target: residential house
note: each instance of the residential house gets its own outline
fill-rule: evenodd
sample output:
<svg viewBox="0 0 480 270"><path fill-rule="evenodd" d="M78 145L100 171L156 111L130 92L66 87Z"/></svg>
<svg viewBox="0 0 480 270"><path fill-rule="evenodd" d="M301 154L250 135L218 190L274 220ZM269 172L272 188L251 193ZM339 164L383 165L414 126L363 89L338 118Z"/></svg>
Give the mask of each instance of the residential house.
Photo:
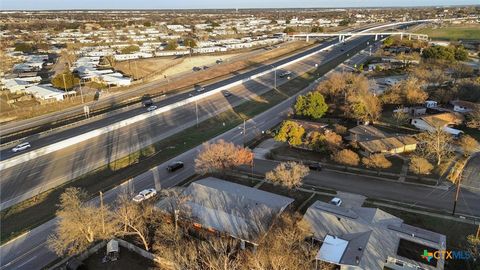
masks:
<svg viewBox="0 0 480 270"><path fill-rule="evenodd" d="M363 141L358 143L361 149L362 149L361 153L366 156L374 154L396 154L415 151L417 145L417 141L414 137L405 135L396 136L385 138Z"/></svg>
<svg viewBox="0 0 480 270"><path fill-rule="evenodd" d="M63 100L65 95L69 93L65 92L52 87L50 86L52 85L34 85L29 87L24 90L27 93L32 95L36 98L41 101L50 101L54 100L59 101Z"/></svg>
<svg viewBox="0 0 480 270"><path fill-rule="evenodd" d="M371 126L357 125L359 126L349 129L349 135L347 139L357 143L361 150L360 153L365 156L368 156L374 154L396 154L414 151L417 145L417 141L411 136L400 134L390 134Z"/></svg>
<svg viewBox="0 0 480 270"><path fill-rule="evenodd" d="M460 100L457 100L449 102L454 106L453 109L455 112L464 113L468 113L474 110L479 106L478 104L471 102Z"/></svg>
<svg viewBox="0 0 480 270"><path fill-rule="evenodd" d="M405 224L403 220L377 208L356 207L348 208L332 205L321 201L317 201L308 208L304 216L304 220L309 223L312 230L312 239L321 243L320 248L315 258L318 261L322 261L338 265L341 270L362 270L383 269L406 270L443 270L445 262L443 258L429 258L423 257L424 251L433 252L446 249L446 236L441 234Z"/></svg>
<svg viewBox="0 0 480 270"><path fill-rule="evenodd" d="M416 117L411 120L411 124L417 128L421 130L429 131L433 131L437 128L442 128L446 132L454 136L459 136L463 131L449 127L451 125L459 125L464 121L464 117L458 113L445 112L439 114L420 116L422 117Z"/></svg>
<svg viewBox="0 0 480 270"><path fill-rule="evenodd" d="M275 218L283 212L294 200L290 198L212 177L208 177L191 183L182 193L181 196L183 198L178 206L179 212L179 218L193 223L193 227L200 230L217 234L224 234L240 240L243 246L247 244L254 247L258 245L260 239L269 229ZM157 203L156 208L162 211L166 211L171 212L171 200L174 198L168 198ZM184 212L181 209L189 209Z"/></svg>

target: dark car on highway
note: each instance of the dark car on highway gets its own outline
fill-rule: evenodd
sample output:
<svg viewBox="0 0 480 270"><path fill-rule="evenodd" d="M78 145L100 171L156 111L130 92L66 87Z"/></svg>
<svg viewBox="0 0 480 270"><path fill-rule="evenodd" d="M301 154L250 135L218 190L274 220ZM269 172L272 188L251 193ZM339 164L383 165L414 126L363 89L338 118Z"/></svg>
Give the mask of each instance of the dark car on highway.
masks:
<svg viewBox="0 0 480 270"><path fill-rule="evenodd" d="M321 164L317 163L312 163L308 165L308 166L310 170L321 171L322 169L322 168Z"/></svg>
<svg viewBox="0 0 480 270"><path fill-rule="evenodd" d="M184 163L181 161L177 161L167 166L167 171L172 172L173 172L184 167Z"/></svg>

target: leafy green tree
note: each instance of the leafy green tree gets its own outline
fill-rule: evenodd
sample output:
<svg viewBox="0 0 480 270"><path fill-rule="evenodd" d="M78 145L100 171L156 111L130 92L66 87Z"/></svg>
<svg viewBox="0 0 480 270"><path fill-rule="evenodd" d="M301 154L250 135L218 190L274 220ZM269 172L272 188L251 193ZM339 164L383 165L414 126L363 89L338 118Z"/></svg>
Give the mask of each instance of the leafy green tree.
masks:
<svg viewBox="0 0 480 270"><path fill-rule="evenodd" d="M137 52L141 49L137 46L135 45L131 45L121 49L121 53L124 54L130 54L136 52Z"/></svg>
<svg viewBox="0 0 480 270"><path fill-rule="evenodd" d="M176 50L176 49L178 46L177 42L174 40L170 40L167 44L166 48L164 49L167 50Z"/></svg>
<svg viewBox="0 0 480 270"><path fill-rule="evenodd" d="M197 47L196 41L194 39L190 38L186 38L183 43L184 43L184 46L191 48Z"/></svg>
<svg viewBox="0 0 480 270"><path fill-rule="evenodd" d="M455 48L454 57L455 59L460 61L464 61L468 59L468 53L464 48L463 46L459 46Z"/></svg>
<svg viewBox="0 0 480 270"><path fill-rule="evenodd" d="M286 27L283 32L289 34L291 34L295 32L295 29L292 27Z"/></svg>
<svg viewBox="0 0 480 270"><path fill-rule="evenodd" d="M33 45L26 43L17 43L14 50L16 51L20 51L25 53L34 51L35 47L34 49Z"/></svg>
<svg viewBox="0 0 480 270"><path fill-rule="evenodd" d="M317 92L309 92L306 96L301 95L298 97L295 106L294 106L296 114L302 116L309 117L314 119L318 119L322 117L328 109L328 105L327 105L323 96L320 92L316 91Z"/></svg>
<svg viewBox="0 0 480 270"><path fill-rule="evenodd" d="M388 47L393 45L394 44L394 40L393 37L389 36L391 37L389 37L383 41L383 45Z"/></svg>
<svg viewBox="0 0 480 270"><path fill-rule="evenodd" d="M455 59L455 50L451 47L437 46L433 46L423 50L423 52L422 56L427 59L436 59L450 61L454 61Z"/></svg>
<svg viewBox="0 0 480 270"><path fill-rule="evenodd" d="M74 86L79 84L79 78L75 77L75 76L70 70L66 69L63 73L56 75L51 81L52 85L57 88L61 89L65 89L66 88L67 90L73 88Z"/></svg>
<svg viewBox="0 0 480 270"><path fill-rule="evenodd" d="M274 139L277 141L288 142L289 145L293 146L297 146L301 144L302 144L302 140L304 133L305 135L305 130L302 126L295 122L293 121L287 120L283 122L281 127Z"/></svg>

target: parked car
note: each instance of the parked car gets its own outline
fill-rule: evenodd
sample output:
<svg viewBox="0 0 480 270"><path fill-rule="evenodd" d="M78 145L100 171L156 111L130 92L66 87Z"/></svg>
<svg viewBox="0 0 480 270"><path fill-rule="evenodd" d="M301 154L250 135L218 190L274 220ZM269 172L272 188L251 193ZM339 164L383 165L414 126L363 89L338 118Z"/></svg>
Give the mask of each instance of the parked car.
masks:
<svg viewBox="0 0 480 270"><path fill-rule="evenodd" d="M223 63L223 60L221 59L217 59L216 61L216 65L217 64Z"/></svg>
<svg viewBox="0 0 480 270"><path fill-rule="evenodd" d="M172 172L173 172L184 167L184 163L181 161L177 161L167 166L167 171Z"/></svg>
<svg viewBox="0 0 480 270"><path fill-rule="evenodd" d="M322 169L322 168L321 164L317 163L312 163L308 165L308 166L310 170L321 171Z"/></svg>
<svg viewBox="0 0 480 270"><path fill-rule="evenodd" d="M151 188L143 190L137 195L133 198L133 201L139 203L143 201L151 198L155 196L156 196L157 192L155 189Z"/></svg>
<svg viewBox="0 0 480 270"><path fill-rule="evenodd" d="M16 152L25 150L31 147L30 143L26 142L24 143L22 143L12 148L12 152L16 153Z"/></svg>
<svg viewBox="0 0 480 270"><path fill-rule="evenodd" d="M203 70L209 69L209 67L205 65L204 67L203 65Z"/></svg>
<svg viewBox="0 0 480 270"><path fill-rule="evenodd" d="M154 105L150 106L147 108L147 111L151 112L152 111L157 109L158 107Z"/></svg>
<svg viewBox="0 0 480 270"><path fill-rule="evenodd" d="M330 200L330 204L337 206L341 206L342 202L342 200L340 198L336 197L335 197L334 198Z"/></svg>
<svg viewBox="0 0 480 270"><path fill-rule="evenodd" d="M197 68L196 66L191 69L194 71L199 71L203 69L199 67L198 66Z"/></svg>
<svg viewBox="0 0 480 270"><path fill-rule="evenodd" d="M222 92L224 96L224 97L228 97L232 95L228 90L223 90Z"/></svg>
<svg viewBox="0 0 480 270"><path fill-rule="evenodd" d="M278 76L281 78L286 77L291 75L293 73L291 71L287 71L282 73Z"/></svg>

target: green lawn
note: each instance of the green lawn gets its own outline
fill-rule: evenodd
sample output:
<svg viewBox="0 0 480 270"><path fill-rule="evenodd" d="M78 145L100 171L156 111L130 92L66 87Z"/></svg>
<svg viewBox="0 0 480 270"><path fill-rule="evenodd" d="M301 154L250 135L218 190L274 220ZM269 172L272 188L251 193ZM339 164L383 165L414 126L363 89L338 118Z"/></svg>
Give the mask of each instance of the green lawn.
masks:
<svg viewBox="0 0 480 270"><path fill-rule="evenodd" d="M453 25L444 27L436 28L424 28L417 31L418 33L427 34L431 39L438 40L447 40L451 41L462 40L480 40L480 25L476 24L477 25L471 24L473 25L461 25L455 26Z"/></svg>

